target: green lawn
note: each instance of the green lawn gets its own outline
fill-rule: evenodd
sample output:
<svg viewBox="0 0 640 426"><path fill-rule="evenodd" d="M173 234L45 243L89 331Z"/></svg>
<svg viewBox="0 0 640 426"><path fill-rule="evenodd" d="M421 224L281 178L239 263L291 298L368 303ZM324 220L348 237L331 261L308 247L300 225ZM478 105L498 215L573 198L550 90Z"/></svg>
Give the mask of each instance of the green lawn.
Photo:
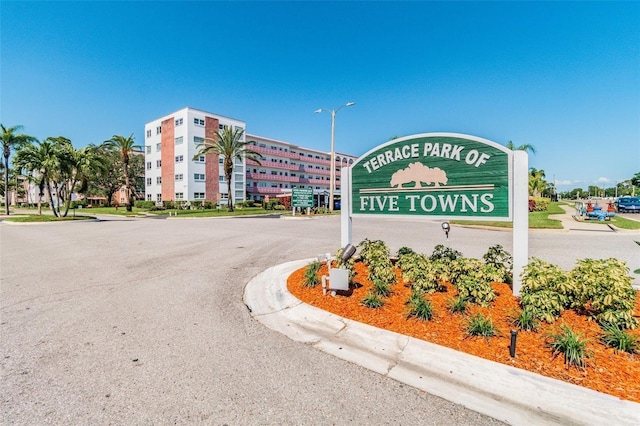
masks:
<svg viewBox="0 0 640 426"><path fill-rule="evenodd" d="M529 229L563 229L561 222L555 219L550 219L548 215L559 214L563 214L564 211L557 202L551 202L548 210L544 212L533 212L529 213ZM475 225L506 228L512 228L512 222L473 221L461 220L452 220L451 223L465 225Z"/></svg>
<svg viewBox="0 0 640 426"><path fill-rule="evenodd" d="M36 215L16 216L15 217L9 216L3 220L7 221L25 223L52 222L70 221L77 220L92 220L96 218L92 216L79 215L77 213L75 217L71 214L66 217L56 217L52 215L46 214L40 215Z"/></svg>
<svg viewBox="0 0 640 426"><path fill-rule="evenodd" d="M624 229L635 230L640 229L640 221L632 220L617 216L613 216L610 220L605 222L613 225L619 228ZM599 221L588 221L595 223L604 223Z"/></svg>
<svg viewBox="0 0 640 426"><path fill-rule="evenodd" d="M134 207L132 212L127 212L125 207L119 207L116 211L115 207L94 207L88 208L76 209L76 216L78 213L89 214L112 214L124 216L136 215L147 211L144 209L139 209ZM70 214L72 214L72 210L70 208Z"/></svg>
<svg viewBox="0 0 640 426"><path fill-rule="evenodd" d="M169 215L181 217L213 217L236 216L254 215L277 214L290 214L290 212L283 210L266 210L260 207L253 207L251 208L235 208L233 212L229 212L224 208L212 210L166 210L150 211L151 214L165 215Z"/></svg>

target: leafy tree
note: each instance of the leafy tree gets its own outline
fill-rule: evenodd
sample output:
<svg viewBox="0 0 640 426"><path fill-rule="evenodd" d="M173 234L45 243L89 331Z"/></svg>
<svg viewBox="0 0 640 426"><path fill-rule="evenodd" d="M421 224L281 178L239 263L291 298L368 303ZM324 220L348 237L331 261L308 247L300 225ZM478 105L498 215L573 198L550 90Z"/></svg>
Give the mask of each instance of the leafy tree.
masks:
<svg viewBox="0 0 640 426"><path fill-rule="evenodd" d="M107 206L111 206L113 196L125 183L122 160L120 153L115 151L106 149L103 145L97 148L105 163L106 167L102 169L95 170L88 180L88 187L86 193L88 195L104 196L107 201Z"/></svg>
<svg viewBox="0 0 640 426"><path fill-rule="evenodd" d="M47 138L45 141L39 142L24 147L17 152L14 162L18 167L32 173L35 179L39 189L38 206L38 214L41 214L41 203L44 193L45 187L49 196L49 200L53 201L51 186L51 181L57 170L59 161L56 144L52 142L51 138ZM58 215L52 201L50 204L54 215Z"/></svg>
<svg viewBox="0 0 640 426"><path fill-rule="evenodd" d="M529 173L529 195L536 197L540 196L547 187L547 181L543 178L545 178L545 171L541 169L530 168Z"/></svg>
<svg viewBox="0 0 640 426"><path fill-rule="evenodd" d="M118 151L120 154L123 166L123 174L125 182L125 187L127 191L128 203L126 207L127 211L131 212L134 204L134 189L132 185L132 180L129 167L131 158L134 151L140 150L141 146L135 145L133 133L128 138L120 135L115 135L110 139L104 142L103 146L110 150Z"/></svg>
<svg viewBox="0 0 640 426"><path fill-rule="evenodd" d="M0 136L2 143L4 163L3 161L4 171L4 188L9 189L9 160L12 149L18 149L34 141L35 138L18 132L24 128L19 125L7 128L2 124L0 124ZM5 211L6 215L9 215L9 204L8 189L5 193Z"/></svg>
<svg viewBox="0 0 640 426"><path fill-rule="evenodd" d="M506 145L507 148L511 150L518 150L529 151L533 154L536 154L536 149L534 145L530 144L525 144L517 146L511 141L509 141Z"/></svg>
<svg viewBox="0 0 640 426"><path fill-rule="evenodd" d="M237 158L241 161L244 157L261 164L259 160L263 158L261 154L248 147L249 143L241 140L245 130L227 126L222 129L217 131L214 138L207 138L197 146L198 151L194 157L194 159L202 155L211 154L224 157L223 167L228 189L228 211L233 212L233 204L231 182L234 166L233 160Z"/></svg>

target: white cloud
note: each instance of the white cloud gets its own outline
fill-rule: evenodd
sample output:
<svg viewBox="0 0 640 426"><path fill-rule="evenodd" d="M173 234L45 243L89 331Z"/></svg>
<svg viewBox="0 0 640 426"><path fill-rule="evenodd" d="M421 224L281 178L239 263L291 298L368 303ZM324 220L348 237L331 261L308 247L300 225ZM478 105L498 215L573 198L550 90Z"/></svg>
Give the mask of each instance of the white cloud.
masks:
<svg viewBox="0 0 640 426"><path fill-rule="evenodd" d="M604 177L600 177L594 182L597 184L607 184L613 182L611 179Z"/></svg>
<svg viewBox="0 0 640 426"><path fill-rule="evenodd" d="M556 187L557 186L566 186L575 185L581 182L578 180L555 180Z"/></svg>

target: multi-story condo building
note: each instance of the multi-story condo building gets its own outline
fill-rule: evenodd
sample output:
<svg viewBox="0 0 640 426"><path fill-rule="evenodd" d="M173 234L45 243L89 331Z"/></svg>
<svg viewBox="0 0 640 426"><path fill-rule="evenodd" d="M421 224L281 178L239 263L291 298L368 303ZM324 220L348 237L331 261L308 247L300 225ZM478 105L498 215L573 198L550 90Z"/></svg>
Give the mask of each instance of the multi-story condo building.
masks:
<svg viewBox="0 0 640 426"><path fill-rule="evenodd" d="M210 201L223 204L228 202L227 186L222 165L224 158L213 154L203 155L193 159L198 151L197 146L207 138L213 138L218 130L228 126L245 129L247 125L242 121L187 107L145 124L145 186L146 200L155 201ZM234 203L245 201L245 161L235 159L231 185Z"/></svg>
<svg viewBox="0 0 640 426"><path fill-rule="evenodd" d="M248 199L259 200L263 199L265 195L273 196L290 194L293 187L313 189L319 204L327 205L328 201L331 157L330 153L302 147L285 142L254 135L248 133L247 140L253 150L261 154L263 158L259 164L247 159L246 188ZM344 154L336 154L336 194L340 195L340 169L353 163L357 158Z"/></svg>
<svg viewBox="0 0 640 426"><path fill-rule="evenodd" d="M153 201L193 201L206 200L223 204L227 202L227 186L222 165L224 158L213 155L194 157L197 152L197 145L206 138L213 138L216 132L226 125L246 129L245 122L191 108L185 108L145 124L145 179L146 199ZM317 204L327 206L330 182L330 153L311 149L264 137L245 133L244 137L252 149L262 155L260 163L250 160L235 160L232 186L234 203L250 200L261 201L267 196L290 195L293 187L313 189ZM336 153L336 195L340 195L340 169L353 163L358 157Z"/></svg>

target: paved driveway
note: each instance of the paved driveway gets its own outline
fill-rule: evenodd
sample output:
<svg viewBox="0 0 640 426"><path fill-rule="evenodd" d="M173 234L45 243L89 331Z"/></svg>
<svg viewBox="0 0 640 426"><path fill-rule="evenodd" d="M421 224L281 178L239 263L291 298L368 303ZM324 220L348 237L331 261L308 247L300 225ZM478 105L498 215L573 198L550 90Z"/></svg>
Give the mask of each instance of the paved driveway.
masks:
<svg viewBox="0 0 640 426"><path fill-rule="evenodd" d="M311 219L238 218L234 219L162 220L115 218L104 222L19 225L0 224L1 259L0 304L0 409L3 424L104 424L109 423L146 424L191 423L220 424L498 424L493 420L290 340L252 320L242 301L243 287L254 275L272 265L335 250L339 243L339 217ZM557 233L531 233L531 253L571 268L574 258L617 256L640 268L638 234L603 234L587 255L585 236ZM406 244L424 252L445 241L439 223L361 221L354 222L354 241L367 237L386 239L394 250ZM450 244L470 256L481 256L487 247L498 242L510 249L510 232L453 228Z"/></svg>

